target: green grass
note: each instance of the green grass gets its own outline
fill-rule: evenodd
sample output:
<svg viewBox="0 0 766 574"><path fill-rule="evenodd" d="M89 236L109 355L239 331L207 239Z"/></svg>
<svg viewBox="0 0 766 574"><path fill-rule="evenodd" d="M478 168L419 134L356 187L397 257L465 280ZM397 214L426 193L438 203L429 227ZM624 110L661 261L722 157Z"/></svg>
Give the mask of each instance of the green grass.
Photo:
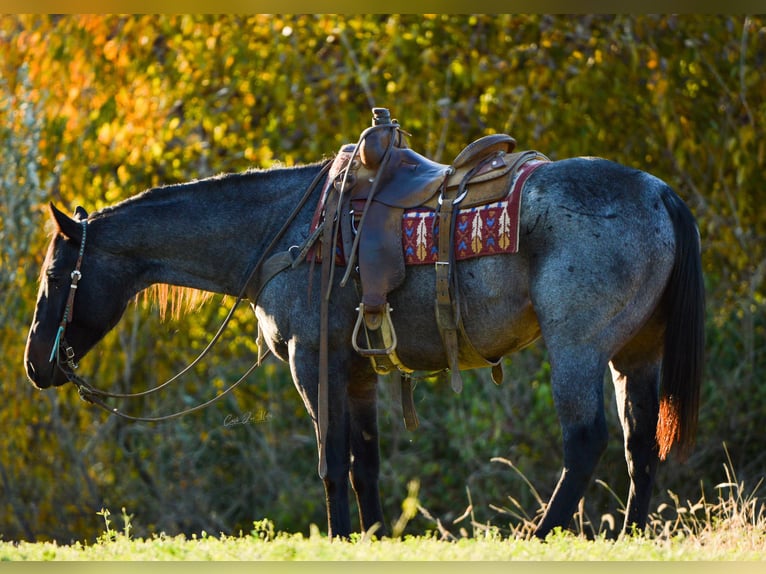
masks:
<svg viewBox="0 0 766 574"><path fill-rule="evenodd" d="M78 544L64 546L51 543L0 543L0 560L76 560L80 561L167 560L239 560L262 561L305 560L315 561L384 560L420 561L424 560L455 561L489 560L564 561L616 560L621 561L646 560L764 560L766 556L766 534L752 530L728 530L721 528L701 537L683 536L662 540L640 537L611 541L600 539L591 541L570 533L554 533L544 542L532 540L503 539L499 537L465 538L454 541L445 541L432 536L408 536L400 540L390 539L374 541L360 537L348 542L329 541L326 537L279 533L271 539L255 535L187 538L158 536L148 539L131 539L123 535L85 546Z"/></svg>
<svg viewBox="0 0 766 574"><path fill-rule="evenodd" d="M652 514L646 534L608 540L601 534L590 540L583 533L556 531L542 543L529 535L529 524L523 519L516 527L515 534L504 538L496 528L475 524L471 536L455 535L439 524L438 529L425 535L377 540L367 535L354 535L350 541L331 541L312 525L310 536L275 531L273 523L267 519L255 522L252 532L235 536L211 536L205 533L193 537L156 535L146 539L131 537L130 516L123 510L121 531L113 529L109 511L101 511L106 530L94 544L61 545L54 543L0 542L0 560L71 561L122 561L131 560L176 561L238 560L259 561L427 561L517 560L522 561L732 561L766 560L766 519L762 506L754 495L741 496L741 485L731 482L719 485L721 492L726 491L714 504L703 500L693 503L676 501L675 509L665 504ZM400 529L413 514L415 488L411 488L410 495L402 505L404 513L396 523Z"/></svg>

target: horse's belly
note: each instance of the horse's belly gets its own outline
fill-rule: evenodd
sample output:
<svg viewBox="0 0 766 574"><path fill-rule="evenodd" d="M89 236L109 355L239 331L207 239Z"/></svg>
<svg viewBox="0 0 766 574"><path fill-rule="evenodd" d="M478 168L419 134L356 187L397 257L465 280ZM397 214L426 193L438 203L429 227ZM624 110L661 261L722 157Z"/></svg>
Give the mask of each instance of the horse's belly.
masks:
<svg viewBox="0 0 766 574"><path fill-rule="evenodd" d="M460 308L465 330L471 343L483 357L493 360L527 346L540 336L539 326L528 295L526 265L518 255L501 255L459 262ZM431 266L420 268L409 268L405 285L391 293L392 318L398 339L397 353L404 365L415 370L439 370L447 367L447 359L435 319L435 275ZM466 365L467 369L483 365Z"/></svg>

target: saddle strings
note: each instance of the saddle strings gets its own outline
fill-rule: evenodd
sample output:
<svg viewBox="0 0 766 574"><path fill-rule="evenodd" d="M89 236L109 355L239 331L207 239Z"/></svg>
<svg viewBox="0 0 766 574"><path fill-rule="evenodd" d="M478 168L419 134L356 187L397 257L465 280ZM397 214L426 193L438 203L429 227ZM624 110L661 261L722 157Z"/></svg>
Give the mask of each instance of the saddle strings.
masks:
<svg viewBox="0 0 766 574"><path fill-rule="evenodd" d="M211 400L199 405L168 415L157 417L135 417L121 412L116 408L111 408L97 397L118 398L137 398L155 393L178 379L187 373L202 360L219 340L237 308L243 299L251 281L263 267L267 257L281 239L304 206L323 177L325 177L332 164L328 160L309 185L306 191L285 222L263 252L249 273L232 307L213 338L194 360L181 371L157 387L136 393L114 393L95 388L84 379L62 365L60 353L57 353L57 366L77 387L81 398L104 409L108 412L129 420L147 422L156 422L173 419L206 407L221 399L235 388L259 366L264 355L260 355L256 361L241 378ZM254 304L264 285L259 285L254 301Z"/></svg>

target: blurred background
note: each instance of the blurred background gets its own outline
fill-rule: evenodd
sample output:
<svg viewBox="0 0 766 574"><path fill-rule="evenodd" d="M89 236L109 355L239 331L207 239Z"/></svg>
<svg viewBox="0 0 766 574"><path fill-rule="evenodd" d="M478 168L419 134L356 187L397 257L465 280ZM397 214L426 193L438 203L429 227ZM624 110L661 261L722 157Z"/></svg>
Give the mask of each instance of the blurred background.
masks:
<svg viewBox="0 0 766 574"><path fill-rule="evenodd" d="M39 393L25 380L22 357L50 227L46 205L51 200L68 212L79 204L92 211L152 187L226 172L311 162L328 158L369 124L371 106L386 106L410 134L413 149L447 164L466 143L491 132L510 132L524 149L537 149L555 160L578 155L599 155L650 172L667 181L691 207L700 224L707 291L707 359L696 451L683 465L673 458L660 466L653 512L665 502L716 498L721 483L734 479L754 489L766 474L766 310L764 282L766 271L766 20L762 17L685 15L681 16L532 15L74 16L0 16L0 424L0 536L5 540L91 541L104 530L103 509L131 514L134 535L250 532L256 519L271 518L278 530L308 533L311 522L326 530L323 487L317 476L314 430L284 366L271 359L240 390L205 411L162 424L124 422L80 401L74 387ZM417 380L414 395L422 427L407 433L388 378L379 380L383 508L390 522L400 516L410 481L418 480L421 509L405 530L417 534L441 525L457 535L491 525L506 533L525 516L532 519L555 485L561 466L560 432L551 397L546 349L540 343L505 360L506 383L496 388L485 371L466 373L464 393L456 395L440 379ZM165 317L141 295L117 327L83 362L82 373L101 387L136 391L152 387L184 367L205 345L233 302L216 296L181 318ZM168 413L210 398L250 366L256 353L254 316L245 309L238 311L224 339L196 373L155 400L125 406L132 413ZM611 441L583 504L581 518L598 530L622 523L621 504L627 497L627 478L611 383L605 384Z"/></svg>

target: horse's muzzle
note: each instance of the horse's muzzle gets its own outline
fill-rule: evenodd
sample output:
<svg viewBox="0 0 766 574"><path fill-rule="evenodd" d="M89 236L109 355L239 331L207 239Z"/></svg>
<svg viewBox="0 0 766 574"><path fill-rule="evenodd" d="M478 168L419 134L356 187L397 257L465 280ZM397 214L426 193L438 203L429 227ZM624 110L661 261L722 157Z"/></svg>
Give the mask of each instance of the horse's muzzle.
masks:
<svg viewBox="0 0 766 574"><path fill-rule="evenodd" d="M25 370L28 378L32 385L38 389L46 389L52 386L59 386L65 384L68 380L66 376L56 366L55 362L49 361L49 357L35 357L33 352L28 348L24 360Z"/></svg>
<svg viewBox="0 0 766 574"><path fill-rule="evenodd" d="M39 385L37 383L37 374L33 364L29 361L25 361L25 368L27 376L29 380L34 386L39 388Z"/></svg>
<svg viewBox="0 0 766 574"><path fill-rule="evenodd" d="M35 367L33 362L27 359L25 362L25 367L27 376L29 380L36 388L41 389L47 388L50 385L43 381Z"/></svg>

